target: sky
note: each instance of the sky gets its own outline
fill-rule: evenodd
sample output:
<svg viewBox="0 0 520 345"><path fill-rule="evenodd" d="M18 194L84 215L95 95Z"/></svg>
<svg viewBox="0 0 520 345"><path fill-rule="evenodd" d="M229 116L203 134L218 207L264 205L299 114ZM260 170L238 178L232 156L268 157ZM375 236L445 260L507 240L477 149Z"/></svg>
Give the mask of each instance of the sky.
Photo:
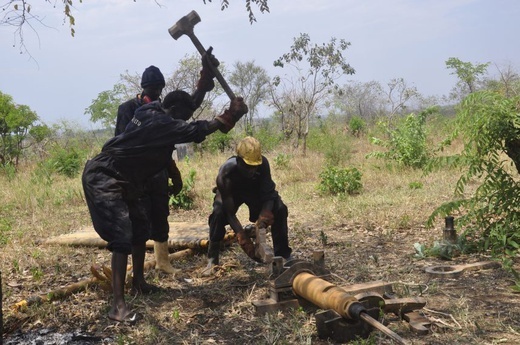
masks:
<svg viewBox="0 0 520 345"><path fill-rule="evenodd" d="M174 40L167 30L183 16L195 9L202 21L193 28L195 34L204 47L212 46L214 55L229 66L238 61L245 62L252 61L266 69L271 77L282 72L272 62L289 51L294 39L302 33L308 33L313 44L328 43L332 37L352 43L343 55L356 72L344 80L362 82L377 81L384 85L394 78L400 78L426 96L448 95L458 79L446 69L445 61L451 57L476 64L490 62L489 75L496 75L499 67L511 66L520 72L520 45L517 37L520 32L520 1L516 0L268 0L270 12L263 14L253 5L257 21L250 24L243 0L230 0L230 7L221 11L221 1L185 0L102 0L74 1L75 38L71 34L58 1L51 1L31 0L31 13L40 17L44 26L33 22L33 28L24 28L24 40L29 53L22 53L13 26L0 26L0 92L12 96L15 103L28 105L46 125L65 121L87 129L96 127L83 112L101 92L112 89L123 72L140 73L150 65L158 66L166 76L173 72L182 58L197 52L187 35Z"/></svg>

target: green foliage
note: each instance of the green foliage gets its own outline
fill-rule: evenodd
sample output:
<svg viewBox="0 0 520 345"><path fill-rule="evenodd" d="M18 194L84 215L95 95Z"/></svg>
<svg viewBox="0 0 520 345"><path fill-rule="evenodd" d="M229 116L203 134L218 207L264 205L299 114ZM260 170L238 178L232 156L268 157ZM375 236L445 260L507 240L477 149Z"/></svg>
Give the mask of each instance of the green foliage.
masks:
<svg viewBox="0 0 520 345"><path fill-rule="evenodd" d="M30 271L34 280L37 281L41 280L44 274L41 268L33 266L33 267L30 268Z"/></svg>
<svg viewBox="0 0 520 345"><path fill-rule="evenodd" d="M90 115L90 121L94 122L99 122L106 128L113 128L115 124L119 105L123 102L123 94L124 86L121 84L115 84L112 90L103 91L99 93L96 99L92 100L91 105L85 109L85 114Z"/></svg>
<svg viewBox="0 0 520 345"><path fill-rule="evenodd" d="M183 187L179 194L175 196L170 196L169 205L175 207L173 208L178 208L187 210L192 209L194 203L193 196L193 189L195 182L196 171L194 169L190 169L188 177L183 179Z"/></svg>
<svg viewBox="0 0 520 345"><path fill-rule="evenodd" d="M290 161L291 157L290 155L283 153L279 153L274 159L274 167L278 169L287 169L289 166Z"/></svg>
<svg viewBox="0 0 520 345"><path fill-rule="evenodd" d="M351 132L354 136L358 137L363 133L366 128L366 122L360 117L356 115L357 116L352 116L349 121L348 125Z"/></svg>
<svg viewBox="0 0 520 345"><path fill-rule="evenodd" d="M334 120L327 120L326 122L321 124L321 126L310 130L307 142L308 148L315 151L324 153L327 165L336 166L340 166L348 162L351 157L351 149L350 138L340 131L337 131L337 124L334 124Z"/></svg>
<svg viewBox="0 0 520 345"><path fill-rule="evenodd" d="M327 246L328 241L328 237L324 231L322 229L319 236L320 240L320 241L324 247Z"/></svg>
<svg viewBox="0 0 520 345"><path fill-rule="evenodd" d="M366 338L356 337L356 339L348 342L350 343L348 344L355 345L376 345L379 343L376 335L374 334L376 333L372 333Z"/></svg>
<svg viewBox="0 0 520 345"><path fill-rule="evenodd" d="M172 312L172 318L177 322L179 322L181 319L180 310L176 308L174 308L174 310Z"/></svg>
<svg viewBox="0 0 520 345"><path fill-rule="evenodd" d="M346 61L343 53L351 43L341 38L338 43L336 38L332 37L329 43L320 45L311 43L310 36L305 33L301 33L300 36L295 38L292 46L290 52L285 54L274 62L274 66L282 67L286 64L296 63L302 61L306 61L309 65L311 69L316 71L323 77L325 82L329 84L333 82L334 75L338 70L345 74L354 74L354 70Z"/></svg>
<svg viewBox="0 0 520 345"><path fill-rule="evenodd" d="M248 135L255 136L254 129L254 119L258 114L258 105L269 97L270 78L266 70L261 66L255 64L254 60L243 63L238 61L233 64L234 70L229 77L228 81L234 87L233 89L239 94L246 95L245 101L248 105L249 112L242 118L241 123L247 130L246 131Z"/></svg>
<svg viewBox="0 0 520 345"><path fill-rule="evenodd" d="M485 74L489 63L479 64L473 64L469 62L464 62L457 58L451 57L445 63L448 69L454 70L451 74L455 75L459 78L458 85L459 88L462 92L462 94L466 94L471 93L476 91L478 82L480 77Z"/></svg>
<svg viewBox="0 0 520 345"><path fill-rule="evenodd" d="M44 125L37 125L38 117L36 113L31 110L27 105L18 105L14 103L11 96L0 92L0 165L4 166L11 165L15 167L18 165L19 159L25 149L31 145L44 139L46 131Z"/></svg>
<svg viewBox="0 0 520 345"><path fill-rule="evenodd" d="M445 260L450 260L464 252L467 252L463 242L463 237L459 237L458 242L456 243L452 243L444 240L440 241L435 241L432 247L427 247L425 244L415 243L414 246L416 252L415 257L422 259L428 257L436 257Z"/></svg>
<svg viewBox="0 0 520 345"><path fill-rule="evenodd" d="M412 189L422 189L423 187L423 183L418 181L413 181L409 183L409 188Z"/></svg>
<svg viewBox="0 0 520 345"><path fill-rule="evenodd" d="M43 161L37 163L36 169L32 172L31 177L31 182L35 185L40 185L50 187L54 181L53 178L53 168L51 163L47 160Z"/></svg>
<svg viewBox="0 0 520 345"><path fill-rule="evenodd" d="M256 134L255 132L254 137L260 141L262 148L262 152L268 152L276 148L282 141L282 136L276 133L273 129L269 127L269 123L265 122L261 127L257 129Z"/></svg>
<svg viewBox="0 0 520 345"><path fill-rule="evenodd" d="M507 268L508 258L516 256L520 247L520 185L515 176L510 173L511 161L504 159L504 152L514 156L509 150L508 144L520 138L520 116L518 108L520 98L506 98L498 93L486 91L470 94L462 103L457 118L456 128L451 138L459 136L463 139L464 148L456 161L466 163L467 169L458 180L455 190L456 199L441 205L429 216L428 223L431 227L436 217L460 213L457 224L464 229L463 236L471 243L476 251L491 251L492 255L500 257ZM465 195L467 184L476 179L481 183L470 197Z"/></svg>
<svg viewBox="0 0 520 345"><path fill-rule="evenodd" d="M417 114L411 114L407 116L400 121L395 129L391 129L388 124L384 123L380 124L386 132L388 140L379 139L374 137L371 138L371 142L376 145L386 148L388 151L380 152L373 152L367 155L367 157L373 157L385 159L397 162L397 163L406 167L417 168L421 168L425 166L431 155L427 147L426 118L437 110L434 108L430 108Z"/></svg>
<svg viewBox="0 0 520 345"><path fill-rule="evenodd" d="M233 139L231 135L227 134L218 131L207 137L202 143L201 146L202 150L210 152L210 153L223 152L231 148L231 144Z"/></svg>
<svg viewBox="0 0 520 345"><path fill-rule="evenodd" d="M47 165L50 171L71 178L75 178L83 167L84 160L82 154L80 154L76 148L67 148L55 146L51 152L51 155L47 162Z"/></svg>
<svg viewBox="0 0 520 345"><path fill-rule="evenodd" d="M11 222L7 219L3 217L1 218L0 219L0 245L4 245L8 243L9 241L9 234L12 230L12 226Z"/></svg>
<svg viewBox="0 0 520 345"><path fill-rule="evenodd" d="M318 188L322 193L339 195L344 194L352 195L360 192L362 188L362 184L361 180L362 174L359 170L354 167L352 168L340 168L328 165L320 174L320 182Z"/></svg>
<svg viewBox="0 0 520 345"><path fill-rule="evenodd" d="M7 165L0 165L0 173L5 174L6 178L7 176L8 181L11 181L15 178L16 174L16 168L14 165L10 164L5 164Z"/></svg>
<svg viewBox="0 0 520 345"><path fill-rule="evenodd" d="M514 285L510 287L514 292L519 293L520 293L520 274L518 271L514 270L512 270L512 271L514 278ZM511 267L512 265L513 264L509 264L508 267Z"/></svg>
<svg viewBox="0 0 520 345"><path fill-rule="evenodd" d="M274 62L274 66L283 68L287 66L295 72L295 77L291 78L277 76L273 77L273 86L281 91L273 94L273 105L280 116L281 128L287 138L294 137L297 146L302 143L303 154L306 149L306 142L312 118L317 116L321 105L323 105L337 85L335 81L347 74L354 74L354 70L347 62L343 54L350 44L343 39L338 40L332 36L329 42L320 45L312 43L308 34L302 33L295 38L289 52L284 54Z"/></svg>

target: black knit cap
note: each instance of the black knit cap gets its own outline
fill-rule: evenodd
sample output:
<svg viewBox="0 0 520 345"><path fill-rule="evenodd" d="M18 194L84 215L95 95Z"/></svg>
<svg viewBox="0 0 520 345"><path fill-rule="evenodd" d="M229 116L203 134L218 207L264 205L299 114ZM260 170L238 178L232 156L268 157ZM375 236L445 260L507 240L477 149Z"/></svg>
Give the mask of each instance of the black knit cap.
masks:
<svg viewBox="0 0 520 345"><path fill-rule="evenodd" d="M145 70L142 75L141 83L141 87L144 88L151 86L155 86L164 87L165 85L165 80L163 75L159 69L159 68L156 67L152 65L145 69Z"/></svg>

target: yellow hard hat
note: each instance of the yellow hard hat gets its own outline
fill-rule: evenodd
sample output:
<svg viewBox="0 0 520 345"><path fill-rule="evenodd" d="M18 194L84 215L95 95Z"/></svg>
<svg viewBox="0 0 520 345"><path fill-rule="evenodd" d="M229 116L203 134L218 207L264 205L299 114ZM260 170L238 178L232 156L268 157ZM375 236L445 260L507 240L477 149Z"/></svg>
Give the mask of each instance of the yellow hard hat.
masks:
<svg viewBox="0 0 520 345"><path fill-rule="evenodd" d="M256 139L250 136L248 136L240 141L237 147L237 155L244 160L245 163L252 166L257 166L262 164L261 147L260 142Z"/></svg>

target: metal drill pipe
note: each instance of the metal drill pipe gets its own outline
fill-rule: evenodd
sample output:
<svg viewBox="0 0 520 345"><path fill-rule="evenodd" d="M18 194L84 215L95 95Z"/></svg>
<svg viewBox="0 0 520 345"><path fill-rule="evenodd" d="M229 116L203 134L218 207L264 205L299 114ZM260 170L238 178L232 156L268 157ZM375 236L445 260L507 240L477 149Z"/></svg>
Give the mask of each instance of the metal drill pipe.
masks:
<svg viewBox="0 0 520 345"><path fill-rule="evenodd" d="M355 297L351 296L348 292L341 288L308 272L303 272L298 274L293 278L292 287L295 294L302 297L325 310L333 310L343 317L353 320L361 319L382 332L400 344L409 344L394 332L370 316L365 312L364 308Z"/></svg>
<svg viewBox="0 0 520 345"><path fill-rule="evenodd" d="M349 295L346 291L339 287L308 272L302 272L295 276L293 280L292 286L295 293L316 305L325 310L332 309L345 318L354 319L354 317L349 314L349 307L350 303L358 301L353 296Z"/></svg>

